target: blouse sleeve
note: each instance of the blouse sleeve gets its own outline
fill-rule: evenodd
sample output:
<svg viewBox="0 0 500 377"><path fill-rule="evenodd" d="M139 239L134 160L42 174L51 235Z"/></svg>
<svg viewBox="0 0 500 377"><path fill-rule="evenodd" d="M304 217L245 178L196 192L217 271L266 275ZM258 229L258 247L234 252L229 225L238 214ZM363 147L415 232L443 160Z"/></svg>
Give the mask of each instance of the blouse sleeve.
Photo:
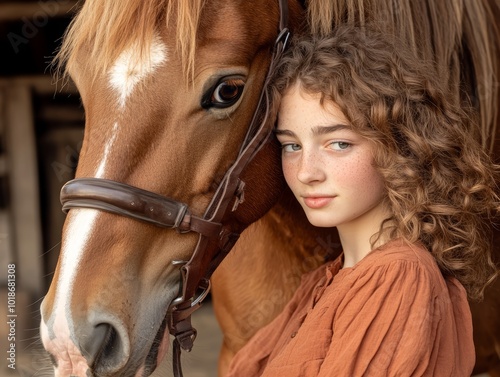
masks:
<svg viewBox="0 0 500 377"><path fill-rule="evenodd" d="M457 322L448 290L439 271L429 271L415 262L396 261L372 269L357 279L339 306L333 322L333 338L329 350L320 370L319 377L334 376L470 376L470 365L474 363L474 350L456 350L462 346L471 347L468 342L462 342L458 333L462 331L468 332L466 338L471 337L472 330L465 317L465 328L457 328ZM437 365L448 365L451 370L433 370ZM443 355L449 358L449 362L442 360ZM440 347L444 347L445 351L437 352ZM466 301L457 304L468 305ZM441 359L437 361L437 354Z"/></svg>

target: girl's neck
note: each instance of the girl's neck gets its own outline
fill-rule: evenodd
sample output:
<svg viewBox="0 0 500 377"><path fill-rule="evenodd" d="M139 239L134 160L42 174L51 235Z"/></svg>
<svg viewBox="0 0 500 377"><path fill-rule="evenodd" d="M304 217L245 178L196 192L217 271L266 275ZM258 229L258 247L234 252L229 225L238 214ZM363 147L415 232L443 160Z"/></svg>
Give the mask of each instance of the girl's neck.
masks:
<svg viewBox="0 0 500 377"><path fill-rule="evenodd" d="M362 216L362 217L348 223L342 224L337 227L344 254L344 263L343 268L352 267L360 261L373 250L389 241L388 237L383 235L377 239L377 235L380 231L380 227L383 221L390 217L385 205L381 203ZM375 241L373 245L371 244Z"/></svg>

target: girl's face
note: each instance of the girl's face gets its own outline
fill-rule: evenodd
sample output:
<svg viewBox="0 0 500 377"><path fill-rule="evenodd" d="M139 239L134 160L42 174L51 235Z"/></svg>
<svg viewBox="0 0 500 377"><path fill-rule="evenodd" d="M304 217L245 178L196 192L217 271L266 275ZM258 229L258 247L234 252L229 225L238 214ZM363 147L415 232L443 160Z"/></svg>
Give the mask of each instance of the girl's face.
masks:
<svg viewBox="0 0 500 377"><path fill-rule="evenodd" d="M282 162L285 179L304 210L309 220L313 225L321 227L337 227L339 231L349 228L356 232L358 227L379 229L381 223L387 215L383 201L385 191L383 179L373 165L373 152L374 144L351 129L344 115L334 103L325 104L325 107L320 104L320 95L309 95L296 85L287 90L281 102L276 133L282 147Z"/></svg>

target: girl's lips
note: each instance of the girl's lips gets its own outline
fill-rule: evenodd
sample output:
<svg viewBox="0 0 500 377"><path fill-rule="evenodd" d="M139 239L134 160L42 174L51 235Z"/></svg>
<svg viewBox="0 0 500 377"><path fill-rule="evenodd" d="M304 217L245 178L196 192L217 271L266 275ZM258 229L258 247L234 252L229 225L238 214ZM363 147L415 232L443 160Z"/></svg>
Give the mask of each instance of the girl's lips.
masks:
<svg viewBox="0 0 500 377"><path fill-rule="evenodd" d="M334 198L334 196L320 196L314 197L310 196L312 197L305 197L303 198L305 205L312 209L318 209L324 207L330 203Z"/></svg>

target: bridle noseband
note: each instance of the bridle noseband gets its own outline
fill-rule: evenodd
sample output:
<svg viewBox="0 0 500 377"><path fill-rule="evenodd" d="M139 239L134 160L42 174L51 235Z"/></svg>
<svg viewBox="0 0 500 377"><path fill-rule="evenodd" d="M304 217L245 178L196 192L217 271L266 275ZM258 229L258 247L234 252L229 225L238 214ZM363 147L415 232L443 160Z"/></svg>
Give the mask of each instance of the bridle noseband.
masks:
<svg viewBox="0 0 500 377"><path fill-rule="evenodd" d="M175 229L182 233L192 231L199 233L204 236L213 238L218 237L223 225L192 215L188 209L188 205L142 189L111 180L96 178L79 178L71 181L64 185L61 192L62 211L67 212L73 208L86 208L97 209L142 221L161 227Z"/></svg>
<svg viewBox="0 0 500 377"><path fill-rule="evenodd" d="M227 211L234 211L244 199L244 183L239 177L268 139L271 129L268 125L269 111L269 99L266 89L273 69L287 45L290 34L288 27L288 0L278 0L280 9L279 33L274 45L271 61L261 94L249 128L236 160L226 173L215 193L202 218L191 214L188 205L166 197L119 182L96 178L78 178L67 183L61 190L61 202L66 213L73 208L88 208L101 210L153 224L157 226L174 229L182 233L193 231L200 234L196 247L189 262L173 261L174 264L181 264L181 295L173 301L169 310L169 331L175 338L173 345L173 361L174 376L181 377L180 350L191 351L197 332L191 325L191 314L199 308L210 288L210 277L214 271L238 240L240 234L232 232L230 227L222 222ZM216 247L208 248L215 241ZM264 115L260 110L265 105Z"/></svg>

